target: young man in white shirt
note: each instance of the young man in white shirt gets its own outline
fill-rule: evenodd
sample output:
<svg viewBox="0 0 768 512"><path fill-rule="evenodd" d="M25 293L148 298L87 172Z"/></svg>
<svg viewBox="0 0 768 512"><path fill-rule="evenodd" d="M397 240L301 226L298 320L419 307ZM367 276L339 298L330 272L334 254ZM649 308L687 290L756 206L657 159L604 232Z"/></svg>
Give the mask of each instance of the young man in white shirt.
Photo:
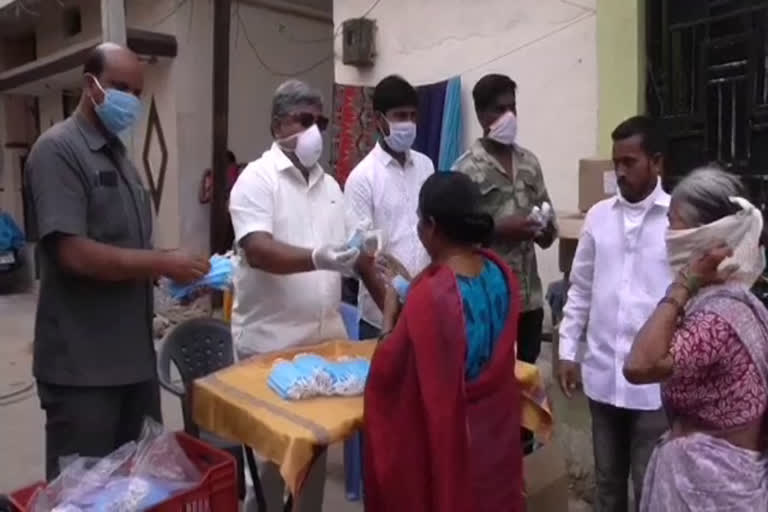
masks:
<svg viewBox="0 0 768 512"><path fill-rule="evenodd" d="M645 469L656 442L667 427L658 385L634 386L625 380L622 369L636 334L650 315L672 281L672 274L667 262L665 239L670 196L662 190L660 177L663 165L663 139L654 121L645 117L633 117L620 124L613 133L613 157L619 192L617 196L600 202L591 208L587 214L569 278L570 286L560 330L558 378L563 391L569 398L579 383L579 362L584 391L589 399L592 422L597 492L595 512L626 512L628 508L628 477L632 477L636 507L639 503ZM586 333L586 346L579 342Z"/></svg>
<svg viewBox="0 0 768 512"><path fill-rule="evenodd" d="M344 223L343 198L339 184L317 164L323 148L322 132L329 122L322 114L322 100L319 93L300 81L291 80L278 87L273 99L271 129L275 141L269 150L245 168L232 189L229 206L240 258L234 277L235 292L232 319L232 335L238 358L347 337L339 311L342 273L351 275L360 252L356 249L347 249ZM321 512L325 474L325 457L323 453L312 469L298 502L298 510ZM269 511L282 510L282 482L275 466L268 465L262 478Z"/></svg>
<svg viewBox="0 0 768 512"><path fill-rule="evenodd" d="M429 264L429 257L419 240L416 230L418 198L422 185L435 170L431 158L410 148L416 137L416 124L418 113L418 95L413 86L399 76L390 76L383 79L375 88L373 102L379 141L369 153L352 171L345 184L345 218L349 232L362 224L369 229L381 230L383 242L382 250L402 263L411 276L415 276ZM377 338L380 334L382 314L374 298L383 299L382 283L368 283L378 289L369 290L361 284L358 303L361 316L360 327L360 339Z"/></svg>

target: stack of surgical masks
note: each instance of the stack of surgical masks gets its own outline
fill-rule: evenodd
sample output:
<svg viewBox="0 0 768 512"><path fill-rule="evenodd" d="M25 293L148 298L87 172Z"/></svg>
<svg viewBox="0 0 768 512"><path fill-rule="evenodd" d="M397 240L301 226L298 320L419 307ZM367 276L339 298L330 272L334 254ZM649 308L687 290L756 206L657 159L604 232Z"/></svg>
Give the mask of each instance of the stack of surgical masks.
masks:
<svg viewBox="0 0 768 512"><path fill-rule="evenodd" d="M223 255L216 254L211 256L210 261L211 268L208 274L199 280L190 284L182 285L169 280L166 287L170 295L174 300L183 301L190 298L194 298L200 290L213 289L223 291L231 288L234 268L233 254L231 251Z"/></svg>
<svg viewBox="0 0 768 512"><path fill-rule="evenodd" d="M362 394L370 367L369 361L362 358L343 358L333 362L315 354L298 354L292 361L284 360L276 361L268 378L268 386L282 398L288 400L297 400L321 396L353 396Z"/></svg>

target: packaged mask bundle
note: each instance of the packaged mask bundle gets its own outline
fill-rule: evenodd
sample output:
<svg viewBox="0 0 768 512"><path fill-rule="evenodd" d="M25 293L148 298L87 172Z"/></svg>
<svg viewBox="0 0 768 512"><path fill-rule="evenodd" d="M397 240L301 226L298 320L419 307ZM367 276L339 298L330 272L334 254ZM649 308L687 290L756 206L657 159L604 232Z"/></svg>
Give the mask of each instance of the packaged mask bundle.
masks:
<svg viewBox="0 0 768 512"><path fill-rule="evenodd" d="M211 268L208 274L196 282L187 285L183 285L167 280L165 287L172 298L178 301L183 301L195 297L198 292L207 289L213 289L223 291L231 288L234 269L234 257L231 251L223 255L216 254L210 257L210 262Z"/></svg>
<svg viewBox="0 0 768 512"><path fill-rule="evenodd" d="M104 511L117 512L140 511L149 509L169 499L174 495L197 486L201 479L201 474L197 467L191 462L178 443L174 434L163 429L162 425L147 419L138 442L129 442L105 458L99 459L79 457L75 456L62 461L62 471L60 476L34 495L28 509L32 512L100 512Z"/></svg>
<svg viewBox="0 0 768 512"><path fill-rule="evenodd" d="M534 206L528 218L536 222L541 226L540 230L545 229L553 219L554 213L551 206L548 202L544 202L540 207Z"/></svg>
<svg viewBox="0 0 768 512"><path fill-rule="evenodd" d="M330 361L322 357L312 354L298 354L292 361L280 360L274 364L273 369L268 378L268 386L283 399L296 400L320 396L355 396L363 392L370 366L369 361L361 358L347 358L336 361Z"/></svg>

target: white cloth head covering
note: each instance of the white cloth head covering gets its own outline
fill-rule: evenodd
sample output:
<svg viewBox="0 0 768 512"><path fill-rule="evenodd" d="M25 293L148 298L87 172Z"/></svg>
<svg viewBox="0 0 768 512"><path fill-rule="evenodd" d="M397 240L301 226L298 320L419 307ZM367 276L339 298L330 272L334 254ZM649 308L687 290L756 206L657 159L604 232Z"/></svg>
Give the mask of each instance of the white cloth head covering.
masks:
<svg viewBox="0 0 768 512"><path fill-rule="evenodd" d="M675 273L681 271L689 262L695 252L705 250L713 243L723 240L733 251L733 255L725 259L720 265L718 270L730 281L735 281L751 287L763 273L766 265L765 253L759 242L763 227L763 219L760 210L744 198L734 197L730 200L742 208L739 212L700 227L682 230L667 230L666 241L669 264Z"/></svg>

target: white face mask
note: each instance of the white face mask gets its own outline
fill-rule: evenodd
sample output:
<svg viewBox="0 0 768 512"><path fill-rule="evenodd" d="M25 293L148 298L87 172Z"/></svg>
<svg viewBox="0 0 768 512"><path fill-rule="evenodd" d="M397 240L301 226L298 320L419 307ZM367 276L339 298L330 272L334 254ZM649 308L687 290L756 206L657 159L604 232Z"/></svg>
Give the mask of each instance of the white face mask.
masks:
<svg viewBox="0 0 768 512"><path fill-rule="evenodd" d="M278 144L286 150L294 153L301 164L307 168L313 167L318 161L323 151L323 140L322 135L317 125L313 124L311 127L297 134L287 138L279 140ZM286 148L285 143L295 139L295 149L290 149Z"/></svg>
<svg viewBox="0 0 768 512"><path fill-rule="evenodd" d="M515 113L508 111L503 114L491 125L488 137L489 138L503 145L510 146L515 143L517 134L517 119Z"/></svg>
<svg viewBox="0 0 768 512"><path fill-rule="evenodd" d="M744 198L731 198L731 201L739 205L742 209L736 213L700 227L680 230L668 229L665 238L669 264L674 274L683 271L689 263L693 255L700 251L705 250L714 242L720 240L725 242L734 251L733 256L727 258L720 263L718 270L731 281L737 281L747 286L752 286L762 274L766 265L765 253L759 242L763 227L763 221L761 211Z"/></svg>
<svg viewBox="0 0 768 512"><path fill-rule="evenodd" d="M403 122L388 122L389 128L389 135L383 137L386 144L391 150L397 153L404 153L410 149L414 142L417 134L417 128L415 123L411 121L405 121Z"/></svg>

